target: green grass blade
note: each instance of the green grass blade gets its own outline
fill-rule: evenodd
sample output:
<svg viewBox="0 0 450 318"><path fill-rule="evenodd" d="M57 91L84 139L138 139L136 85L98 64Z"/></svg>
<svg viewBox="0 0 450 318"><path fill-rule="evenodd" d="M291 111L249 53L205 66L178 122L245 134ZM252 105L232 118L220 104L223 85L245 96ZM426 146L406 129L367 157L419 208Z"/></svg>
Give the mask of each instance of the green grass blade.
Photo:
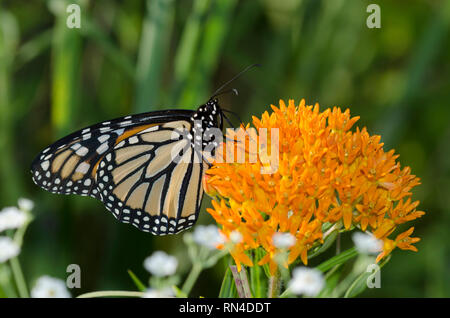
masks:
<svg viewBox="0 0 450 318"><path fill-rule="evenodd" d="M21 188L21 180L16 173L20 170L17 165L14 155L14 129L15 111L12 105L12 73L14 58L19 39L19 28L16 19L10 12L1 10L0 7L0 152L2 155L0 162L0 176L3 186L0 195L3 203L11 204L18 196Z"/></svg>
<svg viewBox="0 0 450 318"><path fill-rule="evenodd" d="M354 257L358 255L357 249L353 247L331 258L317 266L316 268L322 271L323 272L325 272L337 265L339 265Z"/></svg>
<svg viewBox="0 0 450 318"><path fill-rule="evenodd" d="M132 61L125 54L121 52L111 40L97 24L91 21L89 17L85 17L83 22L83 26L80 30L81 34L91 41L100 48L103 54L113 63L120 69L121 69L126 76L133 81L135 80L135 74L134 65Z"/></svg>
<svg viewBox="0 0 450 318"><path fill-rule="evenodd" d="M237 2L236 0L219 0L212 3L210 12L204 26L204 32L201 41L198 58L196 58L193 64L193 71L183 90L180 99L180 105L187 106L200 104L206 102L207 98L213 93L211 86L211 78L213 73L217 67L230 26L230 22Z"/></svg>
<svg viewBox="0 0 450 318"><path fill-rule="evenodd" d="M195 57L198 52L198 49L202 32L203 22L211 1L209 0L194 0L193 7L191 13L186 23L178 49L175 58L175 68L174 72L175 76L175 82L172 94L172 103L175 105L180 105L180 97L182 94L183 88L186 84L190 76ZM183 109L190 106L193 107L193 105L183 105Z"/></svg>
<svg viewBox="0 0 450 318"><path fill-rule="evenodd" d="M39 34L35 37L30 40L19 47L14 65L14 69L16 70L18 69L28 62L39 56L43 53L50 48L52 39L52 30L46 30Z"/></svg>
<svg viewBox="0 0 450 318"><path fill-rule="evenodd" d="M57 9L62 11L54 12L56 16L56 21L53 33L52 50L52 83L51 94L52 98L51 115L51 120L54 131L59 136L69 133L75 112L74 108L76 104L77 96L77 86L79 78L79 74L81 57L81 40L79 32L75 29L68 28L66 24L66 14L64 8L67 7L63 5Z"/></svg>
<svg viewBox="0 0 450 318"><path fill-rule="evenodd" d="M227 268L223 279L218 297L221 298L234 298L238 297L238 295L236 287L234 283L233 276L230 268Z"/></svg>
<svg viewBox="0 0 450 318"><path fill-rule="evenodd" d="M156 0L154 1L147 1L147 11L146 16L143 22L142 33L136 72L136 98L134 108L135 112L144 112L154 110L161 101L160 91L161 87L163 69L169 48L174 14L174 0Z"/></svg>
<svg viewBox="0 0 450 318"><path fill-rule="evenodd" d="M375 274L371 272L363 272L357 277L347 290L344 295L345 298L354 297L355 297L361 293L368 287L367 284L367 280L369 276ZM377 271L380 271L382 267L388 263L391 255L390 255L382 261L379 265L379 267Z"/></svg>
<svg viewBox="0 0 450 318"><path fill-rule="evenodd" d="M138 289L139 291L144 292L146 289L146 287L136 275L130 270L127 271L129 275Z"/></svg>

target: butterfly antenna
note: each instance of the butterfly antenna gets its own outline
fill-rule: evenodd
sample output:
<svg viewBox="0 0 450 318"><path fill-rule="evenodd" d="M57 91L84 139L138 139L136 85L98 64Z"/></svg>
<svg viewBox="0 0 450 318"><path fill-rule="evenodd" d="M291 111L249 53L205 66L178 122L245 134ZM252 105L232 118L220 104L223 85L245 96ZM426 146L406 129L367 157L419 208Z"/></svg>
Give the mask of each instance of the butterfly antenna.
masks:
<svg viewBox="0 0 450 318"><path fill-rule="evenodd" d="M211 99L221 94L220 91L242 75L249 70L254 67L258 67L261 65L259 64L254 64L247 66L247 67L232 78L218 88L213 94L210 98ZM234 90L236 89L231 89Z"/></svg>
<svg viewBox="0 0 450 318"><path fill-rule="evenodd" d="M223 113L223 109L222 112L222 114L225 119L230 126L233 127L233 125L229 118Z"/></svg>
<svg viewBox="0 0 450 318"><path fill-rule="evenodd" d="M233 88L216 94L209 98L211 99L215 97L229 93L234 93L237 97L238 93L238 92L236 88Z"/></svg>
<svg viewBox="0 0 450 318"><path fill-rule="evenodd" d="M221 109L223 114L223 112L226 112L232 114L240 123L241 125L245 127L244 123L243 122L237 113L234 112L226 109L221 108L223 109ZM225 117L225 114L222 115Z"/></svg>
<svg viewBox="0 0 450 318"><path fill-rule="evenodd" d="M230 123L229 119L225 116L224 112L226 112L232 114L235 118L239 120L240 124L243 128L243 129L247 129L245 127L245 125L238 115L238 114L232 111L224 109L221 109L222 113L222 114L227 121L229 123ZM250 140L254 142L256 141L249 135Z"/></svg>

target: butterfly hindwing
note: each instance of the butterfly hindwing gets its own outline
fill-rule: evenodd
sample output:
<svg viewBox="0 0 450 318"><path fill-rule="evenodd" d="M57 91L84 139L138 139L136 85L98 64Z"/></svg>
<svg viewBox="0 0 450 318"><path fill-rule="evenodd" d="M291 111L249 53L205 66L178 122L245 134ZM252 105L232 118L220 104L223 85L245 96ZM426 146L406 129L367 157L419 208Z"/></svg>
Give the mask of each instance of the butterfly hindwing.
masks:
<svg viewBox="0 0 450 318"><path fill-rule="evenodd" d="M96 174L97 185L100 199L116 218L125 223L130 223L141 230L150 232L157 235L174 234L190 227L194 224L197 218L203 193L201 183L204 167L200 153L193 149L183 133L190 130L190 122L180 120L152 127L141 131L117 143L113 150L107 154L99 164Z"/></svg>

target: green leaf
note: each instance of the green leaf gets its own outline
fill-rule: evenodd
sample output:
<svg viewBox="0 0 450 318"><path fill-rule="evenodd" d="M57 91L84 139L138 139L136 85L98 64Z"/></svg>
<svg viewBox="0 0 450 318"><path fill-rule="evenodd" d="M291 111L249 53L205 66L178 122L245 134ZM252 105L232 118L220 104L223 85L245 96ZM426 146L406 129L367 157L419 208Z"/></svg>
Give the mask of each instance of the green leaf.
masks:
<svg viewBox="0 0 450 318"><path fill-rule="evenodd" d="M253 259L253 266L249 268L250 286L252 291L252 295L257 298L265 297L267 286L267 281L265 275L264 267L257 264L261 257L261 253L260 249L257 249L254 254Z"/></svg>
<svg viewBox="0 0 450 318"><path fill-rule="evenodd" d="M342 274L342 265L338 265L332 269L327 273L325 277L326 281L326 285L323 290L319 293L318 298L324 298L329 297L331 296L333 291L337 285Z"/></svg>
<svg viewBox="0 0 450 318"><path fill-rule="evenodd" d="M339 265L358 255L358 253L355 247L353 247L341 253L315 267L323 272L325 272L337 265Z"/></svg>
<svg viewBox="0 0 450 318"><path fill-rule="evenodd" d="M186 294L179 288L175 285L173 285L172 288L174 292L176 297L179 298L186 298L189 296Z"/></svg>
<svg viewBox="0 0 450 318"><path fill-rule="evenodd" d="M228 267L225 273L220 290L218 298L237 298L238 296L237 290L235 285L234 282L232 274L231 269Z"/></svg>
<svg viewBox="0 0 450 318"><path fill-rule="evenodd" d="M129 270L127 271L129 275L135 284L139 291L144 292L146 289L146 287L139 279L131 270Z"/></svg>
<svg viewBox="0 0 450 318"><path fill-rule="evenodd" d="M266 253L262 248L259 248L255 250L255 257L258 261L264 257ZM268 264L265 264L260 267L262 267L267 278L268 278L272 277ZM258 266L256 261L255 263L254 261L254 266Z"/></svg>
<svg viewBox="0 0 450 318"><path fill-rule="evenodd" d="M376 274L372 272L367 272L365 271L359 275L353 282L347 290L344 295L345 298L355 297L364 291L367 287L367 281L368 277L374 274ZM379 264L379 268L377 272L390 260L390 256L384 260Z"/></svg>
<svg viewBox="0 0 450 318"><path fill-rule="evenodd" d="M308 255L308 259L310 259L317 256L321 254L330 248L333 244L337 237L339 233L339 229L336 229L336 230L329 234L327 238L325 239L323 244L315 251Z"/></svg>

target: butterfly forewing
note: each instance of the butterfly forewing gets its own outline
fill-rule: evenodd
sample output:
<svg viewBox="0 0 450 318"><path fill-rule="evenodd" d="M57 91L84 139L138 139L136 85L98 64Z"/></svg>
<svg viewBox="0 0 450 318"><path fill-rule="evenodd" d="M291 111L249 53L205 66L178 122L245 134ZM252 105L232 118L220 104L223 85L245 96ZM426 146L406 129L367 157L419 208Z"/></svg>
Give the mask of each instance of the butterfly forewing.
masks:
<svg viewBox="0 0 450 318"><path fill-rule="evenodd" d="M94 182L95 170L102 157L107 153L122 139L136 132L158 124L173 120L185 119L192 115L192 111L169 111L147 113L131 116L127 116L104 122L82 129L61 139L45 149L34 159L31 168L33 181L40 187L53 193L87 195L96 196Z"/></svg>

